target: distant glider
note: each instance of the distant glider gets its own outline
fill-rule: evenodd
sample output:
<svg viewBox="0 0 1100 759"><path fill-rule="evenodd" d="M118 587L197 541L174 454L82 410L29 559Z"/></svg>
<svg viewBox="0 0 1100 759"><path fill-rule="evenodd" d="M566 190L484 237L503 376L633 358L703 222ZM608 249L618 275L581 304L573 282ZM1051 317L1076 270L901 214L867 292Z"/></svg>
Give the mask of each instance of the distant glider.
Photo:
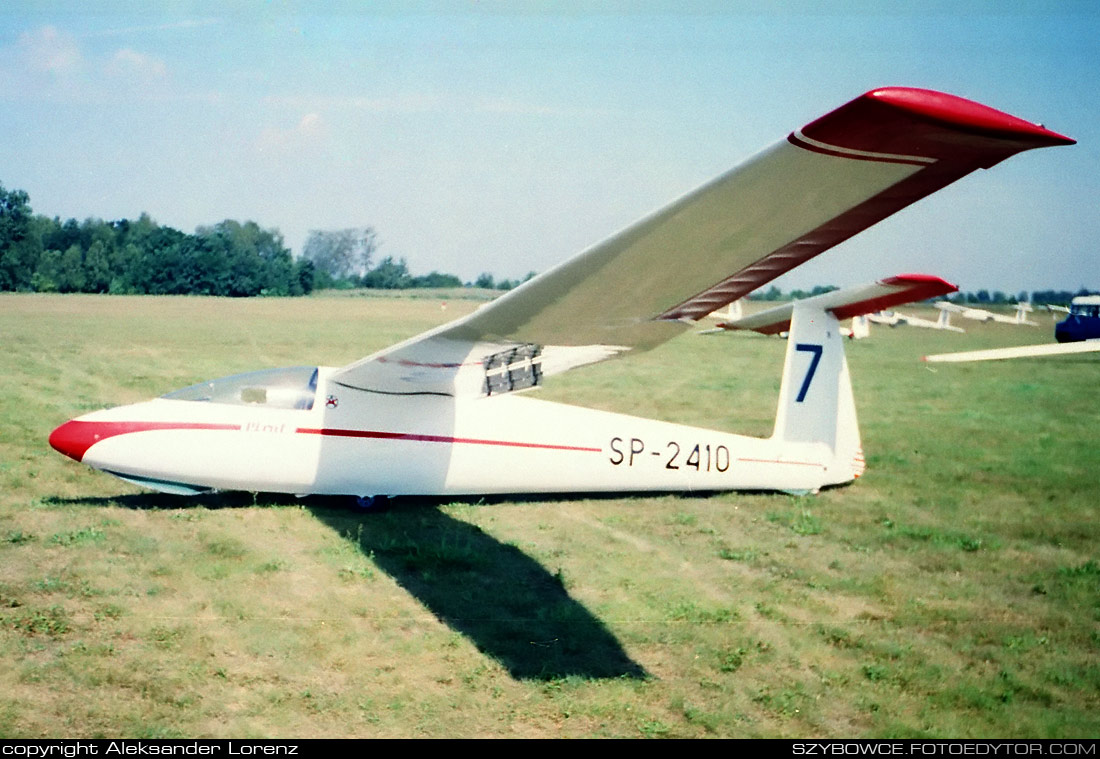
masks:
<svg viewBox="0 0 1100 759"><path fill-rule="evenodd" d="M863 316L853 318L850 336L856 339L870 337L870 323L888 326L892 328L899 326L906 326L964 333L964 329L950 324L950 315L948 311L941 310L936 321L926 319L895 311L881 311Z"/></svg>
<svg viewBox="0 0 1100 759"><path fill-rule="evenodd" d="M945 310L941 310L938 317L935 321L895 312L898 318L900 323L916 327L964 333L965 329L950 324L950 312Z"/></svg>
<svg viewBox="0 0 1100 759"><path fill-rule="evenodd" d="M204 382L151 401L94 412L64 423L50 434L50 445L74 459L148 488L183 494L215 489L360 496L767 489L802 493L852 481L865 469L838 320L896 305L899 296L926 299L955 289L936 277L905 276L796 303L765 327L790 331L774 434L762 439L536 400L523 394L557 372L654 347L693 327L700 319L921 198L970 173L1032 148L1073 144L1073 140L978 103L933 91L891 87L869 92L793 132L784 140L650 216L468 315L341 368L308 366L264 371Z"/></svg>
<svg viewBox="0 0 1100 759"><path fill-rule="evenodd" d="M1030 320L1026 317L1033 309L1029 303L1023 302L1017 303L1016 315L1012 317L982 309L965 306L945 301L939 301L934 304L943 312L959 313L963 318L981 322L994 321L1009 324L1033 326L1039 326L1036 322Z"/></svg>

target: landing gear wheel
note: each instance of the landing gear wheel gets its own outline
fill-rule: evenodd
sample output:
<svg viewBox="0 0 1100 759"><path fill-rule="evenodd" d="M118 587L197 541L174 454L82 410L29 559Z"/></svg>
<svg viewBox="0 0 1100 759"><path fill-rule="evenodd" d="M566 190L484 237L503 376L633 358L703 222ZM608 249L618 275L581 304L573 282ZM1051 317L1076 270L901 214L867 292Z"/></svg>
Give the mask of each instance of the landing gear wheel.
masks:
<svg viewBox="0 0 1100 759"><path fill-rule="evenodd" d="M388 497L384 495L372 495L368 496L356 496L356 506L360 509L378 511L383 509L386 505L388 501Z"/></svg>

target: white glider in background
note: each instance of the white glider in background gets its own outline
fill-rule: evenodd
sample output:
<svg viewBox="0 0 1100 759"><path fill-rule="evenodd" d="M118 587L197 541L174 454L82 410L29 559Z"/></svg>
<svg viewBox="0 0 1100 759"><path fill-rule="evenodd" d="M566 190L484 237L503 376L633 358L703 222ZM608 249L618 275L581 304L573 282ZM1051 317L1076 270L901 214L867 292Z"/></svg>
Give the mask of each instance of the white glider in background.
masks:
<svg viewBox="0 0 1100 759"><path fill-rule="evenodd" d="M557 372L653 347L692 328L700 319L921 198L972 172L1029 149L1074 143L1038 125L961 98L921 89L885 88L869 92L788 135L786 139L652 215L466 316L338 369L306 365L208 381L151 401L87 414L58 426L49 437L53 447L76 460L147 487L183 494L216 489L361 496L612 491L674 491L760 489L802 492L851 481L864 470L855 410L836 319L890 306L899 288L924 298L945 294L942 279L886 280L861 294L830 294L793 306L783 319L790 334L774 434L762 439L536 400L523 393ZM334 301L332 319L342 318Z"/></svg>
<svg viewBox="0 0 1100 759"><path fill-rule="evenodd" d="M738 319L742 317L744 312L742 300L738 299L715 311L708 315L708 318L715 319L722 321L729 321Z"/></svg>
<svg viewBox="0 0 1100 759"><path fill-rule="evenodd" d="M1026 317L1033 309L1029 303L1023 302L1018 302L1015 316L1009 316L992 312L988 310L964 306L946 301L940 301L933 304L942 311L960 314L964 318L981 322L995 321L1001 323L1032 326L1039 326L1036 322L1030 320Z"/></svg>
<svg viewBox="0 0 1100 759"><path fill-rule="evenodd" d="M946 310L940 310L938 318L934 321L905 314L897 314L900 323L910 326L962 333L966 332L963 328L956 326L950 324L950 312Z"/></svg>
<svg viewBox="0 0 1100 759"><path fill-rule="evenodd" d="M864 339L870 336L870 328L869 315L852 316L850 326L846 328L841 328L842 335L851 339Z"/></svg>
<svg viewBox="0 0 1100 759"><path fill-rule="evenodd" d="M950 312L940 309L939 316L935 321L914 316L896 311L881 311L859 318L864 319L871 323L893 327L902 326L907 326L965 333L964 329L950 324ZM864 337L869 336L869 328L864 328L860 336ZM853 332L857 329L853 321Z"/></svg>

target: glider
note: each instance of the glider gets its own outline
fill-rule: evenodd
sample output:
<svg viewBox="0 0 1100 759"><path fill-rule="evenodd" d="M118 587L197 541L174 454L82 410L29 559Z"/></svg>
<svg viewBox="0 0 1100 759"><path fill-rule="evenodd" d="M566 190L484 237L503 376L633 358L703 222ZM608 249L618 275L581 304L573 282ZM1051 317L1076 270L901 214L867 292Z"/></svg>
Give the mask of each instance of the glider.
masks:
<svg viewBox="0 0 1100 759"><path fill-rule="evenodd" d="M1009 324L1033 326L1038 326L1036 322L1030 320L1026 317L1033 309L1028 302L1018 302L1015 316L1008 316L981 309L964 306L946 301L938 301L934 305L944 313L949 312L960 314L964 318L981 322L994 321Z"/></svg>
<svg viewBox="0 0 1100 759"><path fill-rule="evenodd" d="M964 329L950 324L950 312L946 310L941 310L936 321L926 319L896 312L893 313L897 318L899 324L903 324L916 327L964 333Z"/></svg>
<svg viewBox="0 0 1100 759"><path fill-rule="evenodd" d="M599 244L539 275L471 314L340 368L308 366L257 372L202 383L151 401L91 413L64 423L50 434L50 445L75 460L146 487L182 494L212 489L360 496L767 489L803 493L854 480L864 468L851 388L837 320L895 305L898 297L940 297L955 288L933 277L900 276L860 289L831 293L792 306L763 327L790 332L774 434L762 439L537 400L524 393L558 372L654 347L690 329L697 321L921 198L975 171L1026 150L1075 142L1045 128L968 100L928 90L891 87L869 92L795 131L772 147Z"/></svg>
<svg viewBox="0 0 1100 759"><path fill-rule="evenodd" d="M847 334L854 339L862 339L870 336L870 323L885 325L894 328L900 325L962 333L966 331L961 328L950 324L949 311L941 310L938 319L934 321L895 311L884 311L853 318L852 325Z"/></svg>

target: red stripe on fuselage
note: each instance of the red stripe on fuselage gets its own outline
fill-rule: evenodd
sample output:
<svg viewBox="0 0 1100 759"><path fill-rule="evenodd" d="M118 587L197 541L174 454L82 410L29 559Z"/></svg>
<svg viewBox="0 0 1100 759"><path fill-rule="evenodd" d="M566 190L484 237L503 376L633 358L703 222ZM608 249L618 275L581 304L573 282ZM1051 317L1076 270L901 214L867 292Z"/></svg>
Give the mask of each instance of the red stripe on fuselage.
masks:
<svg viewBox="0 0 1100 759"><path fill-rule="evenodd" d="M817 462L811 462L769 459L761 459L740 457L737 460L742 463L750 463L773 464L785 465L806 466L825 468L823 463Z"/></svg>
<svg viewBox="0 0 1100 759"><path fill-rule="evenodd" d="M55 449L78 462L82 461L88 449L102 440L126 434L149 431L178 430L240 431L243 427L239 424L133 421L105 422L72 420L56 428L49 437L49 443ZM451 444L463 444L600 453L602 449L592 447L513 441L455 437L450 436L368 430L321 428L296 428L295 433L339 437Z"/></svg>
<svg viewBox="0 0 1100 759"><path fill-rule="evenodd" d="M449 436L366 430L322 428L298 428L296 432L302 434L313 434L325 436L438 443L451 444L464 444L511 447L586 452L602 452L601 448L552 444L455 437Z"/></svg>

